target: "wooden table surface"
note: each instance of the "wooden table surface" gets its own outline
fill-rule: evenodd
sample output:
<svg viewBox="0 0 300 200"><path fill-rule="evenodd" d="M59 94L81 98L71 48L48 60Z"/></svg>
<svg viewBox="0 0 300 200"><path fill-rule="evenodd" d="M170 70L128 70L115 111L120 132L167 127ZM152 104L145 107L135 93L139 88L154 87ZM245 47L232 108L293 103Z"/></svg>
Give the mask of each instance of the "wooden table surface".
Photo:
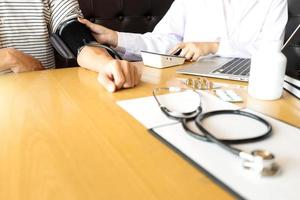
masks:
<svg viewBox="0 0 300 200"><path fill-rule="evenodd" d="M137 88L120 91L112 94L105 91L97 81L97 74L81 68L69 68L26 73L5 75L0 77L0 200L31 199L29 200L58 199L71 200L82 199L114 199L118 200L127 199L168 199L173 200L192 199L234 199L231 195L150 134L145 128L116 104L118 100L127 99L145 96L150 96L153 87L177 84L177 78L182 78L187 76L175 74L175 68L160 70L149 68L144 68L142 82ZM246 83L241 83L237 86L231 85L237 82L210 79L222 83L227 87L234 88L246 101L239 106L251 108L299 127L300 117L300 105L299 100L285 92L283 98L277 101L270 102L258 101L246 96Z"/></svg>

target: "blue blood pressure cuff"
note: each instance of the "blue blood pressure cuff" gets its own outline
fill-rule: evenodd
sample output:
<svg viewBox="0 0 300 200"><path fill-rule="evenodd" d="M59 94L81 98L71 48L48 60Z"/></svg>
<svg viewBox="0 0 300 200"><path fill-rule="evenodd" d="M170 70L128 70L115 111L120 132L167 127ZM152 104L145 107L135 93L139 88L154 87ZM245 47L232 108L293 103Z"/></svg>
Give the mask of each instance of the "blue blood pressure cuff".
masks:
<svg viewBox="0 0 300 200"><path fill-rule="evenodd" d="M68 21L61 25L57 32L51 35L50 37L50 41L52 45L60 55L64 58L69 60L74 59L76 59L78 54L83 47L86 46L91 46L106 49L111 56L116 58L121 59L121 58L117 52L113 49L106 45L101 44L97 43L91 32L84 24L80 23L77 19L73 19L73 20Z"/></svg>

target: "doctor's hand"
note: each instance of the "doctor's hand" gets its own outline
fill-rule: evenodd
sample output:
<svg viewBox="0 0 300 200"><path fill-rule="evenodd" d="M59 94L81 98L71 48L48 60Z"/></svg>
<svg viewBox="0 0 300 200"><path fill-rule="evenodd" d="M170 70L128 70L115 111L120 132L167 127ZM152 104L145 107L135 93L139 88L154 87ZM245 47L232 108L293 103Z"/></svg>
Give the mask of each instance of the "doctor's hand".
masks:
<svg viewBox="0 0 300 200"><path fill-rule="evenodd" d="M197 61L201 56L205 56L209 54L214 54L218 51L219 43L217 42L184 42L186 43L181 43L177 44L174 48L171 49L169 53L172 54L177 54L175 53L181 50L181 51L179 55L186 58L186 60Z"/></svg>
<svg viewBox="0 0 300 200"><path fill-rule="evenodd" d="M102 44L107 44L116 48L118 40L118 36L117 32L100 25L96 24L93 23L86 19L78 18L78 21L83 24L87 26L92 32L93 35L97 41L98 42Z"/></svg>
<svg viewBox="0 0 300 200"><path fill-rule="evenodd" d="M43 67L39 60L38 60L30 55L24 53L16 49L12 48L2 48L4 49L0 49L0 58L1 62L0 64L0 68L4 69L5 68L9 68L15 73L16 73L39 70L43 69Z"/></svg>
<svg viewBox="0 0 300 200"><path fill-rule="evenodd" d="M127 61L121 60L111 60L100 68L98 77L98 81L110 92L114 92L122 88L130 88L135 87L139 83L141 76L141 74L138 69L134 64Z"/></svg>

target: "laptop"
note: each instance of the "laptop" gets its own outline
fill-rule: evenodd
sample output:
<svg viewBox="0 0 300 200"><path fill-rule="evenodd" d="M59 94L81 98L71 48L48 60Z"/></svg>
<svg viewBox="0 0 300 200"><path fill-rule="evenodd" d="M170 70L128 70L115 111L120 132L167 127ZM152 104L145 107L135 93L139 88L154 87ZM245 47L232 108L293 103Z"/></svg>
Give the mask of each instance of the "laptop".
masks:
<svg viewBox="0 0 300 200"><path fill-rule="evenodd" d="M251 60L249 59L239 58L235 58L213 57L207 57L201 59L197 62L189 64L184 68L178 70L175 72L179 73L195 75L196 75L219 78L234 80L244 81L248 81L248 80L250 69Z"/></svg>
<svg viewBox="0 0 300 200"><path fill-rule="evenodd" d="M219 57L213 56L215 57L206 57L201 59L197 62L192 63L183 68L176 71L178 73L204 76L218 78L233 80L244 81L248 81L250 69L251 61L249 58L229 58ZM300 23L293 33L287 40L282 49L283 50L291 44L295 42L297 38L300 38ZM288 57L288 54L284 54Z"/></svg>

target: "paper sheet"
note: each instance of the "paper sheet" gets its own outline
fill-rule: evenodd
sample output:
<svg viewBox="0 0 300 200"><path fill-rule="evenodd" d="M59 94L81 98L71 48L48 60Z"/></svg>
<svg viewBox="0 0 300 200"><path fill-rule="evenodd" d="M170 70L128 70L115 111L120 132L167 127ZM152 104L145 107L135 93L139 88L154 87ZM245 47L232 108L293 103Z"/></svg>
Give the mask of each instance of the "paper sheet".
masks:
<svg viewBox="0 0 300 200"><path fill-rule="evenodd" d="M263 115L256 113L271 123L273 130L273 134L271 138L255 143L239 145L237 147L249 152L255 149L264 149L276 154L276 161L280 166L282 171L277 177L261 177L253 173L242 168L240 160L234 155L226 151L214 144L200 141L192 137L185 132L181 125L165 117L158 107L153 97L146 97L118 102L119 105L148 128L152 128L159 136L211 174L234 191L239 194L244 198L249 199L299 199L300 195L300 158L299 154L300 150L300 130L287 124ZM203 93L205 107L204 112L209 110L230 109L237 109L231 104L226 103L209 94ZM217 119L219 129L228 129L227 132L231 132L228 128L229 118L223 119ZM245 126L249 125L251 128L251 124L246 124L243 122Z"/></svg>
<svg viewBox="0 0 300 200"><path fill-rule="evenodd" d="M147 97L127 100L117 102L120 107L121 107L141 123L148 129L156 127L167 124L171 124L175 122L175 120L171 120L162 113L157 103L154 98L155 97L149 96L151 97ZM225 102L221 101L216 97L209 94L205 92L201 92L202 96L203 112L215 110L226 109L239 109L235 105ZM189 102L187 103L194 104L198 103L198 98L194 98L189 101L193 100L197 102ZM180 96L176 101L181 101Z"/></svg>

